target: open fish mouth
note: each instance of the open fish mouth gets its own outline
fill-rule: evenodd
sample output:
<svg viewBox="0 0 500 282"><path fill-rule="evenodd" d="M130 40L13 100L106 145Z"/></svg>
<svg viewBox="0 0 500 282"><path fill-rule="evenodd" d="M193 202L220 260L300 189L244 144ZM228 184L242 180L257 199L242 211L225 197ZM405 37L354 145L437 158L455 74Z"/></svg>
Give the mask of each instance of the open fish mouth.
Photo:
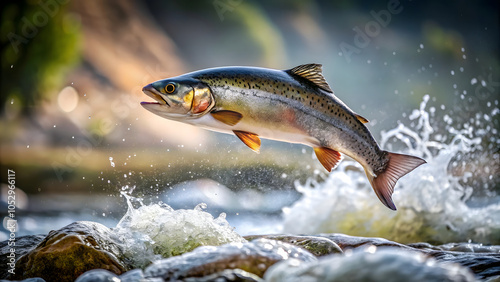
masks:
<svg viewBox="0 0 500 282"><path fill-rule="evenodd" d="M144 86L142 90L144 93L152 98L158 102L141 102L141 105L148 104L155 104L171 106L169 104L154 87L151 84Z"/></svg>

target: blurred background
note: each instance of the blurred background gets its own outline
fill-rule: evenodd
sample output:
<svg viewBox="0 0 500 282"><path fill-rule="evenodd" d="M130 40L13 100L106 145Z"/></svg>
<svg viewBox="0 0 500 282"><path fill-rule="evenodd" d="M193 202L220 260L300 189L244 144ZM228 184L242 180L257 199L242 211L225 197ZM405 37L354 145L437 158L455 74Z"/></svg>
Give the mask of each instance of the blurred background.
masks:
<svg viewBox="0 0 500 282"><path fill-rule="evenodd" d="M133 191L134 195L164 201L178 208L190 208L212 196L226 193L230 203L236 198L250 210L268 209L277 214L283 205L293 203L299 196L293 184L324 172L313 156L313 150L304 146L268 141L263 142L261 154L255 154L233 136L214 133L163 119L143 109L139 102L151 100L141 92L143 86L153 81L205 68L235 65L288 69L300 64L321 63L326 78L337 96L354 110L370 120L368 127L376 139L380 141L380 133L407 121L412 109L418 108L423 96L428 94L438 116L450 116L458 128L478 114L489 113L498 105L499 79L499 1L383 1L341 0L271 1L227 0L193 1L89 1L2 1L0 30L1 36L0 162L2 191L2 215L7 211L7 169L15 170L17 216L22 220L20 234L38 233L59 228L75 220L89 219L113 225L123 214L127 207L119 191ZM478 175L478 193L499 192L498 169L498 115L492 115L491 138L485 141L486 157L494 178L485 188ZM256 203L261 195L273 193L280 202L270 206L263 202ZM215 197L209 206L216 207L220 198ZM436 128L445 121L435 118ZM181 194L195 186L197 191Z"/></svg>

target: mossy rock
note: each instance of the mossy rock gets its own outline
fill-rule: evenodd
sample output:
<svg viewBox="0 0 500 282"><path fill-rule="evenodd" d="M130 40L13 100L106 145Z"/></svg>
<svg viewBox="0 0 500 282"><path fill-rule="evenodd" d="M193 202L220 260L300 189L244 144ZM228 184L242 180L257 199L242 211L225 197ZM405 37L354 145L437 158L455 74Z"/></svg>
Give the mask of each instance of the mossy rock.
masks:
<svg viewBox="0 0 500 282"><path fill-rule="evenodd" d="M103 225L95 222L79 221L81 222L75 222L59 230L50 232L46 238L42 241L33 249L19 259L16 263L16 269L15 274L8 278L19 280L34 277L40 277L48 281L73 281L83 273L89 270L98 268L108 270L118 275L128 270L127 265L118 258L122 258L122 252L118 244L112 236L111 230Z"/></svg>

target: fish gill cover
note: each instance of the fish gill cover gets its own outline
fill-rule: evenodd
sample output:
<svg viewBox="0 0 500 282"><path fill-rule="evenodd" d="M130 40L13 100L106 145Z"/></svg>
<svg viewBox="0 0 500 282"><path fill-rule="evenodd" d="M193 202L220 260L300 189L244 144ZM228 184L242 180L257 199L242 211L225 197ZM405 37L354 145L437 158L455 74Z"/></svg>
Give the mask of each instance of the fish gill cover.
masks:
<svg viewBox="0 0 500 282"><path fill-rule="evenodd" d="M450 116L444 115L442 122L437 120L434 107L426 109L430 96L425 95L419 109L409 114L410 126L401 123L395 128L386 132L382 132L381 147L390 150L396 150L403 144L402 152L424 158L427 163L401 179L394 193L394 200L398 205L398 212L386 210L371 193L370 186L364 175L362 167L354 161L345 160L320 183L311 178L304 184L297 183L296 188L302 194L302 198L290 206L283 209L284 222L283 227L284 232L315 234L319 233L336 232L352 235L381 237L404 243L424 241L437 244L460 241L471 241L490 244L500 244L500 206L497 195L490 183L497 177L499 140L494 121L499 116L498 99L488 114L477 114L463 124L455 123ZM445 132L438 132L439 124L444 124ZM476 190L483 195L476 197L470 197Z"/></svg>

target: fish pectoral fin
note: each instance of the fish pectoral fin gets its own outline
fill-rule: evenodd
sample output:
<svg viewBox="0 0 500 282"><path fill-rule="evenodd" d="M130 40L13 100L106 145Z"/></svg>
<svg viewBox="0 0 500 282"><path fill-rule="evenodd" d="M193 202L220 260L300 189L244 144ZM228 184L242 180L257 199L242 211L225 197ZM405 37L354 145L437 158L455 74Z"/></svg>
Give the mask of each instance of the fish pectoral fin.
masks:
<svg viewBox="0 0 500 282"><path fill-rule="evenodd" d="M219 110L221 111L217 111L211 112L212 117L213 117L217 120L226 124L232 126L236 125L242 118L243 117L240 113L228 110Z"/></svg>
<svg viewBox="0 0 500 282"><path fill-rule="evenodd" d="M317 157L320 162L329 173L332 169L336 167L337 164L341 161L342 157L342 156L339 152L329 148L325 147L315 147L314 150Z"/></svg>
<svg viewBox="0 0 500 282"><path fill-rule="evenodd" d="M355 114L356 118L361 122L363 123L367 123L370 121L360 115L359 114Z"/></svg>
<svg viewBox="0 0 500 282"><path fill-rule="evenodd" d="M286 71L287 73L301 77L307 80L312 83L316 86L330 93L334 93L333 92L322 74L322 64L303 64L305 65L300 65L296 67Z"/></svg>
<svg viewBox="0 0 500 282"><path fill-rule="evenodd" d="M257 134L247 132L243 131L233 131L238 138L251 149L257 153L261 152L260 151L261 141Z"/></svg>

